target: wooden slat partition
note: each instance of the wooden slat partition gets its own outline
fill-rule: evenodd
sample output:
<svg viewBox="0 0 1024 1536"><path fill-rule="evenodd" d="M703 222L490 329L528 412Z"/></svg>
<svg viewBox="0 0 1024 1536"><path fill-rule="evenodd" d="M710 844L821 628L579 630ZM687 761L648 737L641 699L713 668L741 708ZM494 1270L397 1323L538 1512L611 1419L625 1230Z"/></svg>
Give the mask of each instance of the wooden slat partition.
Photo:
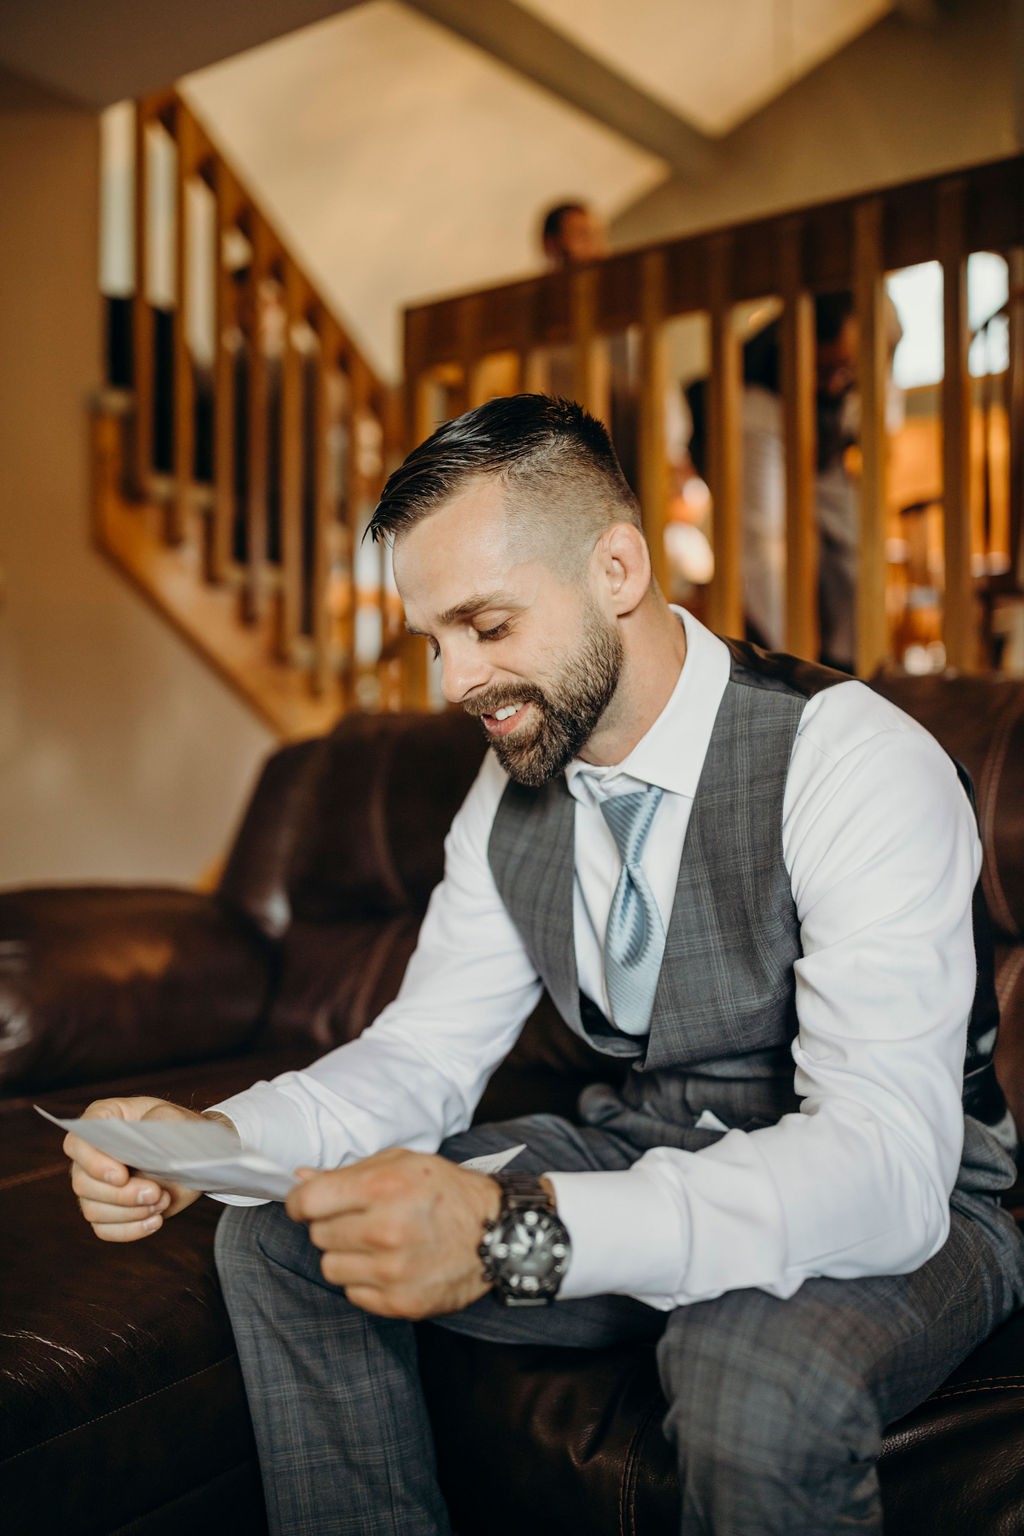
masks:
<svg viewBox="0 0 1024 1536"><path fill-rule="evenodd" d="M328 545L329 530L335 514L333 468L331 455L332 433L330 376L336 365L340 339L337 324L322 303L317 312L318 349L315 403L315 429L316 455L312 581L313 607L312 633L314 657L312 675L314 693L320 697L329 686L330 670L329 550Z"/></svg>
<svg viewBox="0 0 1024 1536"><path fill-rule="evenodd" d="M965 220L966 185L958 177L940 188L938 212L938 243L943 272L944 371L942 389L943 429L942 445L945 573L944 634L948 662L959 668L970 671L975 663L974 586L971 564L972 545L969 448L970 386L968 367L969 334L967 296L967 259Z"/></svg>
<svg viewBox="0 0 1024 1536"><path fill-rule="evenodd" d="M137 491L141 491L151 475L153 459L154 357L153 315L148 299L149 232L148 225L149 176L148 171L148 124L155 119L155 110L149 99L139 100L136 107L134 146L134 225L135 291L132 303L132 363L136 402L134 430L134 460L130 476Z"/></svg>
<svg viewBox="0 0 1024 1536"><path fill-rule="evenodd" d="M884 421L887 360L884 305L883 206L879 199L871 198L859 203L854 212L855 253L854 288L860 335L857 375L861 406L860 563L857 596L857 668L861 676L869 676L889 653L885 614L885 466L886 450Z"/></svg>
<svg viewBox="0 0 1024 1536"><path fill-rule="evenodd" d="M722 234L714 238L709 261L708 288L711 329L711 369L708 424L708 479L714 502L715 574L711 585L709 612L714 627L729 634L741 633L743 627L740 419L741 397L741 364L740 343L729 300L734 244L732 234Z"/></svg>
<svg viewBox="0 0 1024 1536"><path fill-rule="evenodd" d="M802 252L804 222L796 218L780 226L780 289L784 304L780 334L786 486L786 647L794 654L813 657L818 652L817 571L817 546L813 484L815 469L815 329L813 297L804 282Z"/></svg>
<svg viewBox="0 0 1024 1536"><path fill-rule="evenodd" d="M214 187L217 215L216 225L217 259L215 330L214 496L205 572L208 582L219 584L227 579L232 561L233 528L236 511L236 415L238 408L236 381L236 350L240 343L238 297L234 276L224 260L224 247L232 232L236 231L244 203L243 192L223 160L217 160L214 171Z"/></svg>
<svg viewBox="0 0 1024 1536"><path fill-rule="evenodd" d="M650 543L653 573L663 591L668 590L664 533L668 495L664 401L668 380L667 341L664 327L666 264L664 251L652 251L643 259L643 306L641 320L640 444L638 486L644 524Z"/></svg>
<svg viewBox="0 0 1024 1536"><path fill-rule="evenodd" d="M280 505L281 581L279 600L276 653L280 660L286 662L292 658L301 630L303 598L303 535L304 401L303 355L296 344L296 330L306 319L308 291L299 268L286 255L283 260L285 330L281 384Z"/></svg>
<svg viewBox="0 0 1024 1536"><path fill-rule="evenodd" d="M1009 383L1007 407L1010 450L1009 463L1010 577L1018 589L1024 590L1024 245L1014 245L1009 254Z"/></svg>
<svg viewBox="0 0 1024 1536"><path fill-rule="evenodd" d="M857 373L861 402L860 566L857 587L857 668L867 676L890 654L891 642L886 603L887 448L884 402L889 355L884 294L885 272L926 261L941 260L946 276L947 377L943 388L946 568L944 634L948 663L969 670L983 662L975 642L975 600L970 549L969 456L963 280L967 257L974 250L1003 251L1014 265L1013 291L1019 295L1024 226L1024 156L615 255L607 261L411 308L405 314L407 417L414 442L434 425L424 407L428 382L454 367L463 379L475 377L484 356L510 348L519 355L522 388L548 388L550 353L573 349L577 396L608 421L608 393L600 362L610 336L637 325L643 341L636 447L638 486L656 563L662 561L665 506L663 449L659 449L664 329L677 316L702 311L710 315L712 364L707 386L709 482L714 501L712 536L717 570L705 602L710 623L726 632L743 633L741 346L734 319L735 307L771 295L781 299L780 344L786 473L787 645L798 653L814 655L818 649L813 306L817 294L852 292L861 341ZM1018 592L1024 585L1021 530L1024 417L1024 299L1010 299L1013 365L1010 377L1011 516ZM467 397L456 392L447 402L452 415ZM467 354L467 335L477 336L477 349Z"/></svg>
<svg viewBox="0 0 1024 1536"><path fill-rule="evenodd" d="M255 708L285 736L312 731L353 703L354 594L345 592L344 563L351 572L356 523L381 492L383 462L395 459L397 422L388 386L382 384L278 232L182 98L166 91L137 103L135 141L135 293L132 301L134 448L122 477L97 476L96 536L104 548ZM378 694L387 708L424 700L423 666L417 658L409 697L394 658L381 644ZM154 186L149 139L157 125L174 142L173 228L161 186ZM379 470L369 474L359 462L358 415L373 411L386 433ZM156 316L151 281L153 228L159 219L160 254L171 251L173 296L163 292L157 302L173 305L170 316ZM192 323L206 325L194 283L213 294L214 313L209 365L193 356ZM199 241L195 210L196 181L206 184L214 206L215 239ZM380 630L394 652L395 606L382 583L372 600L380 605ZM169 373L158 378L157 322L170 339ZM339 442L348 439L349 484L339 488ZM170 467L154 460L158 442L174 441ZM477 340L467 333L462 352L467 376ZM346 399L335 388L339 369L350 382ZM110 506L113 485L120 485L121 505ZM197 465L210 483L197 485Z"/></svg>
<svg viewBox="0 0 1024 1536"><path fill-rule="evenodd" d="M189 257L187 200L189 183L201 164L201 149L198 125L180 101L172 109L173 134L176 146L175 225L175 263L177 287L173 326L173 384L174 492L167 509L166 536L168 544L180 544L185 537L187 516L190 510L194 476L195 434L195 386L187 339L187 317L192 298L190 288L192 273Z"/></svg>

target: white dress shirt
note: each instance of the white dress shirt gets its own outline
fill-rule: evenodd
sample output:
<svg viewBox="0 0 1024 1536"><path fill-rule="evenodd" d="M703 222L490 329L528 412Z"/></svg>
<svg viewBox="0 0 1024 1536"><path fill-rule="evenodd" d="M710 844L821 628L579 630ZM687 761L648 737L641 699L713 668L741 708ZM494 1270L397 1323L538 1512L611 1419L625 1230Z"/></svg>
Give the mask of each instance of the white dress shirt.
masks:
<svg viewBox="0 0 1024 1536"><path fill-rule="evenodd" d="M972 813L950 761L921 726L853 679L826 689L806 703L793 749L783 804L782 848L800 924L802 956L795 964L798 1035L792 1047L800 1112L751 1133L733 1130L699 1152L656 1147L623 1172L551 1173L559 1210L573 1241L562 1297L622 1292L663 1309L753 1285L787 1297L809 1276L851 1277L913 1270L944 1242L962 1145L961 1090L967 1020L976 984L970 901L982 858ZM307 1068L255 1086L215 1107L234 1121L244 1144L288 1166L337 1167L394 1144L428 1152L468 1125L488 1078L513 1045L542 988L495 886L486 853L491 826L507 780L490 752L446 838L445 878L434 892L398 997L363 1034ZM580 987L608 1012L602 957L604 933L621 862L595 795L658 783L664 792L643 852L643 868L668 927L688 817L731 662L725 644L682 611L688 651L676 688L655 724L621 764L608 769L573 762L566 772L575 807L574 925Z"/></svg>

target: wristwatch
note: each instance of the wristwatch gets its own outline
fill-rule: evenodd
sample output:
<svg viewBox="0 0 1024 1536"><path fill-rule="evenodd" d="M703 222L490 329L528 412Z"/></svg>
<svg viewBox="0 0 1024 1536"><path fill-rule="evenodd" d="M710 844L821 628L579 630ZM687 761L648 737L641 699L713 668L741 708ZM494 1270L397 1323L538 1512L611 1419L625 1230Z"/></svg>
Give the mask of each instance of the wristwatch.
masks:
<svg viewBox="0 0 1024 1536"><path fill-rule="evenodd" d="M484 1221L484 1233L478 1249L485 1277L492 1285L499 1301L508 1306L547 1306L554 1300L570 1260L571 1244L567 1230L557 1214L554 1202L535 1175L500 1171L491 1175L501 1187L502 1201L497 1219Z"/></svg>

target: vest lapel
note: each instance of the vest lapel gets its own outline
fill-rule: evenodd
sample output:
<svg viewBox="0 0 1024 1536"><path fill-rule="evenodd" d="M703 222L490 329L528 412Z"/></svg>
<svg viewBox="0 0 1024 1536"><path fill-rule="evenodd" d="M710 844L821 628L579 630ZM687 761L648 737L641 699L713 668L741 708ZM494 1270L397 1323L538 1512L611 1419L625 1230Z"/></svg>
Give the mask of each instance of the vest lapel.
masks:
<svg viewBox="0 0 1024 1536"><path fill-rule="evenodd" d="M562 776L535 790L509 781L492 828L487 855L506 906L513 913L529 955L561 1016L578 1032L582 1033L573 925L574 833L575 805Z"/></svg>

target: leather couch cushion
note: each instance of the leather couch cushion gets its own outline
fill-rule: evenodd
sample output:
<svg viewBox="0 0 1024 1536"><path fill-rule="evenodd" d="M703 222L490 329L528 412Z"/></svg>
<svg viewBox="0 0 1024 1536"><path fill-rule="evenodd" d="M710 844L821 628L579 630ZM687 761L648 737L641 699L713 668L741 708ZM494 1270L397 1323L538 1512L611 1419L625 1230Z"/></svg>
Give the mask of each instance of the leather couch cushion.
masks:
<svg viewBox="0 0 1024 1536"><path fill-rule="evenodd" d="M49 1085L90 1082L113 1073L149 1072L177 1062L198 1061L239 1051L255 1033L264 1010L270 975L266 941L247 921L207 895L167 888L108 887L28 889L0 895L0 1085Z"/></svg>
<svg viewBox="0 0 1024 1536"><path fill-rule="evenodd" d="M983 886L996 935L1013 939L1024 938L1024 686L1018 679L983 677L913 677L893 673L874 677L871 685L924 725L969 772L975 785L984 855Z"/></svg>
<svg viewBox="0 0 1024 1536"><path fill-rule="evenodd" d="M479 726L460 712L431 716L349 716L326 741L311 768L309 814L296 845L288 882L294 919L307 922L334 922L353 917L366 920L414 911L421 914L442 872L442 848L445 832L476 774L484 749Z"/></svg>

